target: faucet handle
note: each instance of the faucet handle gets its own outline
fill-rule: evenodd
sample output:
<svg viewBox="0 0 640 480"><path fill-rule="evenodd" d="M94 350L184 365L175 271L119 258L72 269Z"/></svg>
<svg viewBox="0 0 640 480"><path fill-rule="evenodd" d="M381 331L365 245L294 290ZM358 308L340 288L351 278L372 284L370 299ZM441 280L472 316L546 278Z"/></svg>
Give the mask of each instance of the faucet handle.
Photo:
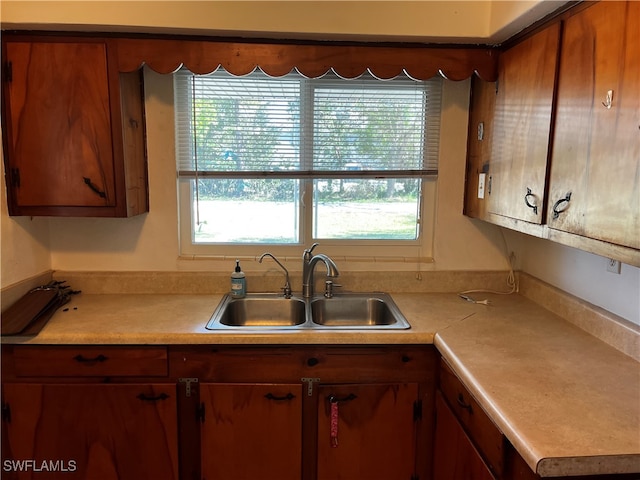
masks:
<svg viewBox="0 0 640 480"><path fill-rule="evenodd" d="M332 280L326 280L325 283L325 288L324 297L328 298L332 298L334 293L333 290L334 287L342 287L342 285L334 283Z"/></svg>
<svg viewBox="0 0 640 480"><path fill-rule="evenodd" d="M291 298L292 294L292 290L290 286L288 279L284 287L281 288L283 291L284 298L288 299Z"/></svg>
<svg viewBox="0 0 640 480"><path fill-rule="evenodd" d="M313 250L320 244L318 243L313 243L311 247L307 249L305 249L303 253L303 257L308 260L309 259L311 258Z"/></svg>

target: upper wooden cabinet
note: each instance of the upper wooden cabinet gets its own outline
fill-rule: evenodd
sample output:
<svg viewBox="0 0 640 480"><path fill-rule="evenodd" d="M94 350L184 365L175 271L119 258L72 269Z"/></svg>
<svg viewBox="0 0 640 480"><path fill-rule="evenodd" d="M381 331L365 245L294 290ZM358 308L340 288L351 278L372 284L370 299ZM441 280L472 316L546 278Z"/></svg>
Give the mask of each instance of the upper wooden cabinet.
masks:
<svg viewBox="0 0 640 480"><path fill-rule="evenodd" d="M3 136L9 211L10 215L93 216L122 217L135 215L148 211L148 204L143 91L141 72L121 74L117 70L116 51L107 40L84 38L41 37L5 34L3 38Z"/></svg>
<svg viewBox="0 0 640 480"><path fill-rule="evenodd" d="M558 89L555 135L551 164L550 191L547 217L552 236L558 230L640 250L640 2L625 2L602 2L580 12L566 20L563 37Z"/></svg>
<svg viewBox="0 0 640 480"><path fill-rule="evenodd" d="M502 53L499 62L499 75L496 84L475 80L471 98L465 214L526 233L545 238L640 267L640 61L640 43L636 40L640 27L640 4L636 2L603 2L577 6L562 15L560 19ZM477 193L480 173L485 173L484 199Z"/></svg>
<svg viewBox="0 0 640 480"><path fill-rule="evenodd" d="M561 25L557 23L526 39L501 54L498 65L498 81L487 82L477 78L473 78L468 143L467 182L465 208L466 215L510 227L519 220L521 229L530 224L538 226L544 222L547 177L548 153L552 129L552 119ZM484 174L484 187L479 191L479 175Z"/></svg>
<svg viewBox="0 0 640 480"><path fill-rule="evenodd" d="M499 60L499 74L495 92L495 115L486 199L488 212L539 224L543 221L543 204L545 193L548 150L550 134L560 28L559 24L554 24L503 53Z"/></svg>

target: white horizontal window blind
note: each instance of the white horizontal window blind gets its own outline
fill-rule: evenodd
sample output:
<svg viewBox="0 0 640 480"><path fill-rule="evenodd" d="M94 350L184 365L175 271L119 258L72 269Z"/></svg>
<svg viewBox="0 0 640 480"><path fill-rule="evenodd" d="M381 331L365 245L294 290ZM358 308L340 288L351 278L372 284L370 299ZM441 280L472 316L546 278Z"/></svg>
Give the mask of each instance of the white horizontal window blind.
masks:
<svg viewBox="0 0 640 480"><path fill-rule="evenodd" d="M220 69L211 75L199 76L182 69L176 75L176 104L179 176L190 178L252 178L273 176L279 178L330 177L373 177L380 178L437 175L437 169L441 91L441 78L418 82L407 78L382 81L369 75L347 81L331 74L319 79L307 79L296 73L273 79L258 70L244 77L235 77Z"/></svg>
<svg viewBox="0 0 640 480"><path fill-rule="evenodd" d="M309 79L295 72L275 79L258 70L239 78L220 69L210 75L196 75L181 69L174 77L178 175L180 188L180 227L182 252L193 253L201 246L223 244L230 246L262 244L299 245L321 240L325 242L387 242L387 248L395 241L393 254L402 253L407 241L419 246L425 223L423 219L430 207L423 207L423 197L431 206L434 202L434 181L437 176L442 78L417 82L407 77L381 81L368 73L350 81L331 73L316 79Z"/></svg>

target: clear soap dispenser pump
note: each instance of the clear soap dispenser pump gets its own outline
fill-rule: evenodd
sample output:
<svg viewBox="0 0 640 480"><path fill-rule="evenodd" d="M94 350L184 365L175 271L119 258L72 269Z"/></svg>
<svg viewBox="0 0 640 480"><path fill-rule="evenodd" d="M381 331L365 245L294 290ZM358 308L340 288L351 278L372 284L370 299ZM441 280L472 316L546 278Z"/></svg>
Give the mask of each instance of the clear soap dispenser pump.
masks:
<svg viewBox="0 0 640 480"><path fill-rule="evenodd" d="M235 271L231 275L231 296L234 298L241 298L245 297L246 293L246 282L245 273L241 269L238 259L236 261Z"/></svg>

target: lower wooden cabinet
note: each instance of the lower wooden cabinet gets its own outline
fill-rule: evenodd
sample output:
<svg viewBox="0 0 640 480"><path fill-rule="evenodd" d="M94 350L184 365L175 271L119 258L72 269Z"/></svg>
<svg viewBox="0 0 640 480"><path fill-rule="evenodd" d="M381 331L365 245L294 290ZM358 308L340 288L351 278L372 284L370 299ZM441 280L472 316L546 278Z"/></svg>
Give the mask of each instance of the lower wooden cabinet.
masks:
<svg viewBox="0 0 640 480"><path fill-rule="evenodd" d="M181 426L183 442L193 454L188 463L200 463L200 472L183 469L183 478L250 480L256 479L335 480L406 480L430 478L433 418L433 394L435 387L435 351L432 346L368 346L200 347L175 348L170 354L170 375L191 380L188 397L186 385L179 387L181 405L188 405Z"/></svg>
<svg viewBox="0 0 640 480"><path fill-rule="evenodd" d="M375 384L323 385L319 387L318 415L317 480L356 479L386 480L391 479L410 479L415 475L416 449L416 419L414 415L414 407L419 400L418 383L400 384Z"/></svg>
<svg viewBox="0 0 640 480"><path fill-rule="evenodd" d="M316 470L305 475L320 480L353 479L371 480L402 479L412 480L416 470L416 420L414 411L419 394L418 383L394 384L343 384L319 385L309 397L300 384L219 384L200 383L201 474L204 479L228 478L236 480L268 479L279 480L298 480L303 477L302 460L316 465ZM309 399L305 402L317 403L317 417L310 422L302 413L306 395ZM308 441L303 450L302 438L310 433L309 429L316 434L316 441Z"/></svg>
<svg viewBox="0 0 640 480"><path fill-rule="evenodd" d="M232 479L299 480L301 475L302 447L302 386L293 384L207 384L200 384L201 456L202 479Z"/></svg>
<svg viewBox="0 0 640 480"><path fill-rule="evenodd" d="M475 447L457 420L451 409L439 393L436 397L436 424L434 454L434 471L433 480L496 480Z"/></svg>
<svg viewBox="0 0 640 480"><path fill-rule="evenodd" d="M422 480L431 478L431 462L436 361L434 346L284 346L257 347L173 346L168 347L104 346L35 346L5 345L2 350L2 479L56 478L114 480L142 479L183 480L277 480ZM42 472L43 465L58 472Z"/></svg>
<svg viewBox="0 0 640 480"><path fill-rule="evenodd" d="M433 480L542 480L540 476L535 473L483 409L446 361L441 358L435 405L436 420L435 426L433 466ZM610 474L606 475L552 477L556 480L638 480L638 474Z"/></svg>
<svg viewBox="0 0 640 480"><path fill-rule="evenodd" d="M12 479L35 478L94 479L107 480L178 479L178 459L176 389L175 384L89 384L4 383L3 388L3 408L4 426L2 478Z"/></svg>

